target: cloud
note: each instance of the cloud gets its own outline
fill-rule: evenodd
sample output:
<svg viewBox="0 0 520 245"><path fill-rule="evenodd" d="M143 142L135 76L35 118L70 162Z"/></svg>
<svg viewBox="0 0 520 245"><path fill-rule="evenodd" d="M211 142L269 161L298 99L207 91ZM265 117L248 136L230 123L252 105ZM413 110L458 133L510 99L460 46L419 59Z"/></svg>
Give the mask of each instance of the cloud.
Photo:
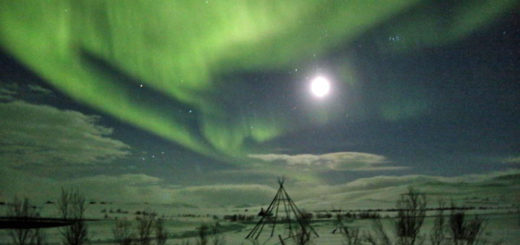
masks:
<svg viewBox="0 0 520 245"><path fill-rule="evenodd" d="M16 92L10 89L6 88L4 88L0 87L0 100L8 100L6 101L12 100L14 99L14 95L16 95Z"/></svg>
<svg viewBox="0 0 520 245"><path fill-rule="evenodd" d="M112 129L97 124L99 117L86 115L76 111L58 109L52 106L31 104L23 101L13 101L6 103L0 103L0 143L1 147L0 154L0 161L3 165L18 166L33 164L47 165L64 164L85 164L109 162L115 159L122 158L129 154L129 146L118 140L109 137L112 133Z"/></svg>
<svg viewBox="0 0 520 245"><path fill-rule="evenodd" d="M96 200L123 203L142 203L147 202L164 204L183 203L198 207L210 207L244 205L261 205L269 201L274 195L276 190L269 186L252 184L246 185L239 184L229 185L209 185L184 187L168 185L165 181L159 178L143 174L125 174L113 176L105 175L98 175L63 181L35 176L19 170L10 169L0 173L0 200L9 200L15 195L28 197L39 202L57 199L61 187L71 187L76 188L82 192L88 200Z"/></svg>
<svg viewBox="0 0 520 245"><path fill-rule="evenodd" d="M496 200L503 199L503 205L518 203L517 197L509 194L516 192L520 186L520 170L508 170L490 173L449 177L418 175L388 176L378 176L358 179L344 184L336 185L309 185L288 189L293 198L300 206L311 209L348 208L387 208L394 207L396 201L402 193L406 192L410 185L426 195L429 201L434 206L439 199L452 200L456 202L465 202L469 199L473 200L478 199L485 202L492 201L488 204L493 206Z"/></svg>
<svg viewBox="0 0 520 245"><path fill-rule="evenodd" d="M60 185L65 186L70 186L75 187L82 191L87 197L99 200L122 202L142 202L163 203L174 202L172 188L164 183L162 179L144 174L123 174L114 176L104 175L98 175L61 182Z"/></svg>
<svg viewBox="0 0 520 245"><path fill-rule="evenodd" d="M112 201L117 202L142 202L146 201L160 203L173 200L171 190L162 186L163 182L161 179L143 174L126 174L114 176L102 175L98 175L67 180L57 180L50 178L36 176L23 171L11 169L7 169L0 173L0 199L7 200L11 199L15 195L28 197L38 202L43 202L49 200L56 200L62 187L69 188L76 188L82 192L88 200Z"/></svg>
<svg viewBox="0 0 520 245"><path fill-rule="evenodd" d="M318 155L310 154L299 154L295 155L281 154L250 154L249 157L254 159L258 159L267 162L280 163L287 166L307 170L324 170L347 171L364 171L387 170L398 170L403 169L406 167L394 166L385 166L384 164L391 163L383 156L369 153L355 152L336 152L334 153L330 153Z"/></svg>
<svg viewBox="0 0 520 245"><path fill-rule="evenodd" d="M42 94L47 95L53 95L54 93L54 92L46 88L42 87L38 85L29 84L28 86L29 90L33 92Z"/></svg>
<svg viewBox="0 0 520 245"><path fill-rule="evenodd" d="M55 96L54 92L47 88L35 84L31 84L25 83L21 84L10 82L12 83L6 83L0 84L0 100L8 102L8 101L21 100L29 101L42 100Z"/></svg>
<svg viewBox="0 0 520 245"><path fill-rule="evenodd" d="M183 188L175 191L174 196L185 201L198 206L207 206L208 204L216 206L247 205L259 205L267 203L274 197L276 190L269 186L249 184L250 185L235 184L237 185L213 185L189 187Z"/></svg>
<svg viewBox="0 0 520 245"><path fill-rule="evenodd" d="M510 157L503 160L504 163L511 164L520 164L520 156L515 156L517 157Z"/></svg>
<svg viewBox="0 0 520 245"><path fill-rule="evenodd" d="M347 183L333 186L329 186L333 192L368 190L386 188L394 186L414 186L423 184L434 185L443 184L478 183L493 182L505 176L515 176L519 174L520 170L511 169L511 170L492 172L484 174L473 174L450 177L439 176L417 175L389 176L377 176L365 178L360 178Z"/></svg>

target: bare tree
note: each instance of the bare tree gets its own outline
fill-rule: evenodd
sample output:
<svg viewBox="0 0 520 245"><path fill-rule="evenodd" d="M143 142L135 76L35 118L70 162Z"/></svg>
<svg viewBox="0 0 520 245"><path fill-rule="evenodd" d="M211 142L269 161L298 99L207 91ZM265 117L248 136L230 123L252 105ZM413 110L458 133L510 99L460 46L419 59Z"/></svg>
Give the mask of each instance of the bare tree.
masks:
<svg viewBox="0 0 520 245"><path fill-rule="evenodd" d="M60 230L61 234L63 238L63 244L70 245L81 245L85 244L88 240L88 234L87 225L84 219L84 214L86 210L86 202L84 196L76 189L64 190L66 189L62 188L60 197L57 202L58 209L61 215L61 218L74 221L71 225L65 227Z"/></svg>
<svg viewBox="0 0 520 245"><path fill-rule="evenodd" d="M427 203L425 194L420 193L412 188L409 188L407 193L401 195L400 198L396 203L396 207L398 211L394 225L397 239L394 243L392 241L385 231L380 218L373 219L372 232L363 232L362 240L366 243L370 244L385 245L397 244L398 245L408 245L421 244L425 241L419 237L420 230L424 221L426 210L426 205Z"/></svg>
<svg viewBox="0 0 520 245"><path fill-rule="evenodd" d="M44 242L44 238L43 233L38 229L18 228L16 229L12 229L8 231L9 236L11 239L12 244L20 245L33 244L41 244ZM21 200L16 197L15 196L13 202L8 206L7 213L7 217L14 217L20 220L18 221L24 223L29 218L33 218L38 216L38 215L34 207L33 208L27 198Z"/></svg>
<svg viewBox="0 0 520 245"><path fill-rule="evenodd" d="M155 223L155 233L156 241L157 245L163 245L165 244L169 234L168 233L165 228L164 221L163 219L158 219Z"/></svg>
<svg viewBox="0 0 520 245"><path fill-rule="evenodd" d="M138 240L139 244L144 245L150 245L152 240L151 236L152 230L154 224L155 216L152 212L143 212L143 213L137 220L137 232Z"/></svg>
<svg viewBox="0 0 520 245"><path fill-rule="evenodd" d="M414 245L418 241L418 237L421 228L424 221L427 203L425 194L420 193L412 188L410 187L407 193L401 195L400 199L397 202L396 206L398 210L397 219L395 225L397 237L397 243L404 245Z"/></svg>
<svg viewBox="0 0 520 245"><path fill-rule="evenodd" d="M133 232L132 234L131 227L131 222L123 219L124 220L117 220L114 229L112 230L114 238L115 241L120 245L131 245L133 240L135 239L135 236Z"/></svg>

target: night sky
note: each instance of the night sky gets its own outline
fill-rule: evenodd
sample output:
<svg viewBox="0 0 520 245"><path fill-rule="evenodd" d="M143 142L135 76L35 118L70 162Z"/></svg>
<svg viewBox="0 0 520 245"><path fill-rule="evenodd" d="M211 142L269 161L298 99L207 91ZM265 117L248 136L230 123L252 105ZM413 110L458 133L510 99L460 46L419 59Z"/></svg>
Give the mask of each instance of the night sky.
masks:
<svg viewBox="0 0 520 245"><path fill-rule="evenodd" d="M6 199L17 193L32 195L56 192L56 186L72 185L115 193L131 200L133 194L146 192L153 201L170 201L193 192L201 200L210 201L213 196L203 196L207 187L230 196L242 192L242 198L262 202L260 193L270 193L277 177L285 175L296 194L308 186L333 186L366 177L422 175L431 176L457 176L494 173L518 168L520 164L520 3L514 0L444 1L249 1L0 1L0 197ZM330 92L322 98L310 93L311 81L320 75L330 82Z"/></svg>

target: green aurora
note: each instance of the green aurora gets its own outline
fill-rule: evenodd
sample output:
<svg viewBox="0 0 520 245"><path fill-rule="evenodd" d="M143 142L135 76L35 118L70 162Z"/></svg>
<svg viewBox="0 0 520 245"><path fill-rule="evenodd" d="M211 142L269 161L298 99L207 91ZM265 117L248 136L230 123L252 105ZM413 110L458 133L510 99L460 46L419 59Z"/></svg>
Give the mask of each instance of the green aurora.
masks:
<svg viewBox="0 0 520 245"><path fill-rule="evenodd" d="M272 81L253 81L226 75L238 72L270 71L280 73L310 64L313 60L329 53L335 48L346 45L374 30L381 36L388 36L394 33L409 37L398 44L378 43L380 49L389 52L407 52L426 47L446 44L460 39L516 5L514 0L444 1L395 0L306 1L298 0L276 1L96 1L89 0L17 1L2 0L0 4L0 46L7 52L35 72L56 89L78 101L123 121L177 143L191 150L208 156L237 161L251 152L251 147L284 134L319 123L329 122L336 118L335 109L322 107L302 113L292 113L279 107L277 101L262 101L261 105L246 102L264 99L255 95L253 82L259 83ZM400 95L384 94L397 100L381 104L380 117L393 121L419 113L429 107L420 94L416 98L404 99ZM346 57L340 59L336 80L354 85L358 83ZM444 9L441 5L454 5L448 21L431 9ZM353 110L354 120L363 118ZM149 91L137 97L139 89ZM163 103L156 103L159 97Z"/></svg>

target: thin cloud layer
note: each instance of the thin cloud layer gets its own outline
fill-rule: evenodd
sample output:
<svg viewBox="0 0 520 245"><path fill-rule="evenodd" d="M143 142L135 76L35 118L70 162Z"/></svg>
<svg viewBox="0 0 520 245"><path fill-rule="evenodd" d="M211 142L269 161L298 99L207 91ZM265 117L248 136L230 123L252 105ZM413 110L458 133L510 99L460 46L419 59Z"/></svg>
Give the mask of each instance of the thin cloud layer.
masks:
<svg viewBox="0 0 520 245"><path fill-rule="evenodd" d="M119 203L138 203L173 204L177 203L188 204L194 207L229 207L267 205L272 199L276 191L277 185L240 184L191 186L185 187L168 185L163 179L143 174L126 174L113 176L99 175L64 181L38 177L16 170L9 169L0 173L0 186L5 187L0 190L0 200L8 201L15 195L29 197L40 202L57 199L61 187L72 187L77 188L90 200L107 201ZM520 170L509 170L490 174L449 177L414 175L394 176L380 176L360 179L340 185L303 185L293 182L286 183L286 188L293 199L305 207L328 208L333 206L360 207L361 203L372 202L374 207L380 207L386 205L392 206L397 197L406 190L408 186L413 186L426 193L433 198L437 198L440 192L444 195L472 195L477 191L491 197L504 194L518 189L520 182Z"/></svg>
<svg viewBox="0 0 520 245"><path fill-rule="evenodd" d="M57 199L61 187L70 188L76 188L82 192L88 200L107 201L121 203L141 203L145 202L160 204L168 204L181 203L196 207L204 207L261 205L270 200L277 190L265 185L244 185L240 184L230 185L213 185L182 187L169 185L162 179L144 174L126 174L113 176L103 175L98 175L63 181L40 177L16 170L8 169L0 174L0 186L5 187L0 190L0 200L8 201L14 196L27 196L38 202Z"/></svg>
<svg viewBox="0 0 520 245"><path fill-rule="evenodd" d="M520 156L515 156L517 157L510 157L503 160L504 163L511 164L520 164Z"/></svg>
<svg viewBox="0 0 520 245"><path fill-rule="evenodd" d="M251 158L261 160L267 162L278 163L283 164L289 167L293 167L306 170L324 170L347 171L365 171L388 170L397 170L404 169L404 167L384 165L390 163L384 156L369 153L355 152L336 152L334 153L330 153L318 155L310 154L299 154L295 155L281 154L252 154L248 156Z"/></svg>
<svg viewBox="0 0 520 245"><path fill-rule="evenodd" d="M35 93L38 93L46 95L53 95L54 93L54 92L46 88L42 87L38 85L29 84L28 87L29 90Z"/></svg>
<svg viewBox="0 0 520 245"><path fill-rule="evenodd" d="M16 92L10 89L6 88L0 87L0 100L4 100L9 101L13 99L16 94Z"/></svg>
<svg viewBox="0 0 520 245"><path fill-rule="evenodd" d="M237 184L235 185L214 185L202 186L188 187L177 190L174 192L174 196L179 199L184 199L190 203L199 206L206 206L209 204L215 206L230 206L237 205L241 206L258 205L264 204L272 199L276 191L276 190L271 187L263 185L247 185Z"/></svg>
<svg viewBox="0 0 520 245"><path fill-rule="evenodd" d="M0 162L6 166L19 166L30 164L48 165L53 164L87 164L111 161L128 155L129 146L118 140L110 138L113 129L102 126L97 123L99 117L87 115L76 111L58 109L52 106L31 104L23 101L13 101L0 104L0 143L2 147L0 154Z"/></svg>

